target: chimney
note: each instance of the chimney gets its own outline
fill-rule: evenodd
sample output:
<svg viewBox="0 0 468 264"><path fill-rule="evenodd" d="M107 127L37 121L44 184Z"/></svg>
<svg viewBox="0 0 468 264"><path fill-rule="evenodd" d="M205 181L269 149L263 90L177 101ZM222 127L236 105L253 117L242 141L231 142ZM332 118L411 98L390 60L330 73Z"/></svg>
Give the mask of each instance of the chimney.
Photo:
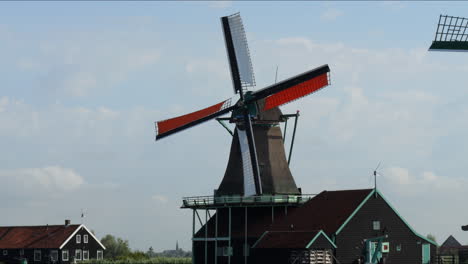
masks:
<svg viewBox="0 0 468 264"><path fill-rule="evenodd" d="M69 226L71 222L70 220L66 219L65 222L65 226Z"/></svg>

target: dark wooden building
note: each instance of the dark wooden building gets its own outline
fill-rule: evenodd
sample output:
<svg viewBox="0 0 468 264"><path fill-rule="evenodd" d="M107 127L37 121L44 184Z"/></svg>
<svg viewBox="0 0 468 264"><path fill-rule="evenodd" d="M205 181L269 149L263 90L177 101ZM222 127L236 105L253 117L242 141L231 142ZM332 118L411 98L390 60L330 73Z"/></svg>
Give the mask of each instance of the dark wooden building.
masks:
<svg viewBox="0 0 468 264"><path fill-rule="evenodd" d="M439 264L461 264L468 263L468 245L463 245L451 235L450 235L439 248Z"/></svg>
<svg viewBox="0 0 468 264"><path fill-rule="evenodd" d="M105 248L102 244L85 225L72 225L69 220L66 220L64 225L28 226L12 226L0 227L0 262L9 263L18 263L23 260L27 260L28 263L73 263L79 261L93 259L103 259L104 252Z"/></svg>
<svg viewBox="0 0 468 264"><path fill-rule="evenodd" d="M304 202L292 203L288 197L288 203L271 202L262 206L261 201L232 204L226 203L217 209L211 218L207 209L205 217L207 221L193 236L194 263L334 263L349 264L353 263L422 264L435 263L436 243L417 233L388 202L378 190L371 189L361 190L325 191Z"/></svg>

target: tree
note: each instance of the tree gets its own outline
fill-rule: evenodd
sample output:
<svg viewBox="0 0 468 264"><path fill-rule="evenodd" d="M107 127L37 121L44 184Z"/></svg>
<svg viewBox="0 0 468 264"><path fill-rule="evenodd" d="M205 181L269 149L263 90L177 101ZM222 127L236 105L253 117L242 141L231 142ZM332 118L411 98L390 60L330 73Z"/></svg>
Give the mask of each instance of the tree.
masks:
<svg viewBox="0 0 468 264"><path fill-rule="evenodd" d="M426 237L430 240L434 241L435 243L436 241L436 237L432 234L428 234Z"/></svg>
<svg viewBox="0 0 468 264"><path fill-rule="evenodd" d="M154 250L151 246L148 251L147 250L146 255L150 258L156 257L157 255L154 251Z"/></svg>
<svg viewBox="0 0 468 264"><path fill-rule="evenodd" d="M121 238L116 238L109 234L107 235L101 239L101 243L107 248L104 252L104 257L107 258L114 259L120 256L124 256L130 254L131 252L129 245L128 240L124 240Z"/></svg>

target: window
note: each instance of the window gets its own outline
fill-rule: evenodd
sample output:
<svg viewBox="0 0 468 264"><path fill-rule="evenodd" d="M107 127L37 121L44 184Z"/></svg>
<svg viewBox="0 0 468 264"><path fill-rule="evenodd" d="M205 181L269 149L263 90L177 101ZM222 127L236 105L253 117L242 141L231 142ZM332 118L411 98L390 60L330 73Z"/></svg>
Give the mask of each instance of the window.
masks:
<svg viewBox="0 0 468 264"><path fill-rule="evenodd" d="M24 249L20 249L20 256L23 256L24 254Z"/></svg>
<svg viewBox="0 0 468 264"><path fill-rule="evenodd" d="M41 250L34 250L34 261L41 261Z"/></svg>
<svg viewBox="0 0 468 264"><path fill-rule="evenodd" d="M401 250L401 244L398 244L396 247L396 251L400 252Z"/></svg>
<svg viewBox="0 0 468 264"><path fill-rule="evenodd" d="M50 254L50 256L51 260L55 262L56 261L58 261L58 251L56 250L52 250Z"/></svg>
<svg viewBox="0 0 468 264"><path fill-rule="evenodd" d="M8 250L3 250L3 254L4 256L8 255Z"/></svg>
<svg viewBox="0 0 468 264"><path fill-rule="evenodd" d="M380 230L380 221L373 221L373 230Z"/></svg>
<svg viewBox="0 0 468 264"><path fill-rule="evenodd" d="M62 260L64 261L68 261L69 259L69 254L68 250L63 250L62 253Z"/></svg>
<svg viewBox="0 0 468 264"><path fill-rule="evenodd" d="M84 235L83 236L83 241L84 243L88 243L88 235L86 234Z"/></svg>
<svg viewBox="0 0 468 264"><path fill-rule="evenodd" d="M102 250L98 250L97 253L97 260L99 260L103 259L103 251Z"/></svg>
<svg viewBox="0 0 468 264"><path fill-rule="evenodd" d="M89 260L89 251L87 250L83 250L83 260Z"/></svg>
<svg viewBox="0 0 468 264"><path fill-rule="evenodd" d="M76 242L77 244L81 243L81 235L76 235Z"/></svg>
<svg viewBox="0 0 468 264"><path fill-rule="evenodd" d="M81 260L82 258L82 251L80 249L76 249L78 250L75 250L75 260Z"/></svg>

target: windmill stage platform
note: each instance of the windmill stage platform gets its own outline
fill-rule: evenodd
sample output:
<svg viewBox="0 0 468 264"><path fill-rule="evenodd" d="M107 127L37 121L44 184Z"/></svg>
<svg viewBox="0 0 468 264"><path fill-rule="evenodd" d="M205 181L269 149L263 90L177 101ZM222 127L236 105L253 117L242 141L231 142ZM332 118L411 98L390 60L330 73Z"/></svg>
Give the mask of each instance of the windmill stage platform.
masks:
<svg viewBox="0 0 468 264"><path fill-rule="evenodd" d="M316 194L288 194L286 195L269 195L247 196L205 196L183 197L182 200L182 204L181 208L188 209L214 209L222 207L224 208L229 206L234 207L249 207L294 206L301 205L312 199Z"/></svg>

